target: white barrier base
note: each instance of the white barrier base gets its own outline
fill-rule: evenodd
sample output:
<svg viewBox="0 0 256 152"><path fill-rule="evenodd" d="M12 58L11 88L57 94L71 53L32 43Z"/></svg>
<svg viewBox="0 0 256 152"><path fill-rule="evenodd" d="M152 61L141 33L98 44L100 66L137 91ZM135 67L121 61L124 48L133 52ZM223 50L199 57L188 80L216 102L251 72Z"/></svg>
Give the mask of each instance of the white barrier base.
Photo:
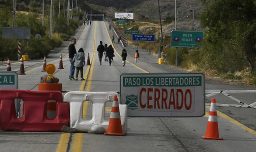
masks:
<svg viewBox="0 0 256 152"><path fill-rule="evenodd" d="M100 134L104 133L106 128L108 127L108 120L104 120L104 111L106 102L111 101L113 101L113 97L118 94L115 92L96 92L76 91L71 91L64 95L64 102L69 102L70 104L70 128L75 129L78 131ZM88 101L92 102L92 119L90 120L83 120L82 117L82 105L83 101ZM121 123L123 128L123 132L126 133L127 129L127 105L125 104L119 104L120 115Z"/></svg>

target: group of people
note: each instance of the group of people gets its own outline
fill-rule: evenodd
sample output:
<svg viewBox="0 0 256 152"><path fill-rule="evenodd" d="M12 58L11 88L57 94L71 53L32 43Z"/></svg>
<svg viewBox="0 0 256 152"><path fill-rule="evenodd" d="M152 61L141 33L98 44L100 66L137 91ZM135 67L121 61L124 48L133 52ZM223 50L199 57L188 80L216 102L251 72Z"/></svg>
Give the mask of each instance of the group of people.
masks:
<svg viewBox="0 0 256 152"><path fill-rule="evenodd" d="M109 47L106 43L104 46L102 41L100 41L100 43L97 48L98 55L99 61L101 66L102 64L102 60L104 53L105 55L105 61L108 61L110 66L111 66L112 60L113 62L113 57L115 57L114 53L114 49L113 49L112 45L109 45ZM126 62L127 54L127 52L125 48L122 50L122 54L121 54L123 66L125 66ZM135 62L136 63L137 63L139 56L138 48L135 52L134 56Z"/></svg>
<svg viewBox="0 0 256 152"><path fill-rule="evenodd" d="M104 54L104 57L105 61L108 61L110 66L111 66L114 56L115 57L114 53L114 49L113 49L112 45L109 45L109 47L106 43L104 46L102 41L100 41L100 43L97 48L98 56L100 64L101 66L102 64L102 59Z"/></svg>
<svg viewBox="0 0 256 152"><path fill-rule="evenodd" d="M76 40L77 39L73 38L71 43L68 48L69 54L70 66L70 70L69 79L72 80L78 80L78 76L80 72L81 81L82 80L86 80L83 77L83 68L85 65L85 54L83 48L80 48L77 53L76 51L75 44L76 44ZM75 78L74 79L75 70L76 72Z"/></svg>
<svg viewBox="0 0 256 152"><path fill-rule="evenodd" d="M125 48L122 50L122 54L121 54L123 66L125 66L126 62L127 54L127 52ZM138 49L137 49L134 54L135 63L137 63L139 56L139 54Z"/></svg>
<svg viewBox="0 0 256 152"><path fill-rule="evenodd" d="M78 80L78 76L80 72L81 81L82 80L84 80L83 75L83 68L85 65L85 54L83 48L80 48L77 53L76 51L75 44L76 44L76 40L77 39L73 38L71 43L68 48L69 54L70 66L70 70L69 79L72 80ZM114 56L115 58L114 50L112 46L113 45L107 45L106 43L104 46L102 41L100 41L100 43L97 48L98 56L100 64L101 66L102 64L102 59L104 54L104 59L107 63L108 60L110 66L111 66ZM125 66L126 63L127 53L126 49L124 48L121 55L122 59L123 66ZM139 53L138 50L136 50L134 55L135 63L137 63L139 57ZM75 78L74 76L75 73ZM76 70L76 74L75 72Z"/></svg>

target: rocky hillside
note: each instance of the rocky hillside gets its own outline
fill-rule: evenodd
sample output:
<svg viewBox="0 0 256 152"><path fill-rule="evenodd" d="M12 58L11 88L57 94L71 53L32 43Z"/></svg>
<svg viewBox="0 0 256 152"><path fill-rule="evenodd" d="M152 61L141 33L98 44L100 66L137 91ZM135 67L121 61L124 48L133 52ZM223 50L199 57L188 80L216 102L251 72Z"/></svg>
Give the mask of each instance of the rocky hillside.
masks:
<svg viewBox="0 0 256 152"><path fill-rule="evenodd" d="M97 6L101 9L95 9L97 10L101 10L109 14L109 11L113 11L118 12L118 11L123 12L128 11L126 12L131 12L135 13L135 17L140 19L141 18L158 21L159 17L158 10L158 5L157 0L104 0L87 0L87 1L83 3L86 3L92 6L97 7ZM201 10L202 9L201 0L177 0L177 16L178 20L185 20L189 18L192 19L193 17L193 13L195 18L198 18ZM174 19L175 0L159 0L160 4L160 7L163 20L167 18Z"/></svg>
<svg viewBox="0 0 256 152"><path fill-rule="evenodd" d="M158 5L157 0L101 0L89 0L83 3L100 12L104 12L108 16L113 18L115 12L133 12L135 16L135 20L143 21L154 22L158 25L159 20ZM201 0L177 0L177 29L188 30L200 30L200 24L199 20L200 16L200 12L202 11L202 7ZM174 28L175 4L175 0L159 0L160 4L161 16L164 23L163 31L167 34Z"/></svg>

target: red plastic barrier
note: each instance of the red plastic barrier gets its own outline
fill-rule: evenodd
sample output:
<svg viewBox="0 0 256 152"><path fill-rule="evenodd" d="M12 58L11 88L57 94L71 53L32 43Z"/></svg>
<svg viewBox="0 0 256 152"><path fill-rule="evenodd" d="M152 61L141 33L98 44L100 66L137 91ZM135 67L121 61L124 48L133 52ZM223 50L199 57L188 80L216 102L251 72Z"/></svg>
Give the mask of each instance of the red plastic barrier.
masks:
<svg viewBox="0 0 256 152"><path fill-rule="evenodd" d="M16 90L0 90L0 130L11 131L62 131L65 126L69 126L69 103L63 102L63 98L61 92L47 91L38 91ZM49 100L53 100L56 101L56 118L47 118L47 105ZM21 99L23 102L22 117L17 118L16 114L15 105L14 99Z"/></svg>

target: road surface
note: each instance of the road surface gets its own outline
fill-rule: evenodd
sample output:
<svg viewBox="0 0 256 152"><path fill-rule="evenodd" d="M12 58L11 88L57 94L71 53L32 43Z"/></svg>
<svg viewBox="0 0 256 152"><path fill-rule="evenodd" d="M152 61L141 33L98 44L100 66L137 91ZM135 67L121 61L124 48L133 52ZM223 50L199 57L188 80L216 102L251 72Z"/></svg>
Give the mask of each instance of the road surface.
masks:
<svg viewBox="0 0 256 152"><path fill-rule="evenodd" d="M241 107L236 107L233 105L243 105L222 95L217 94L216 97L219 105L216 109L220 111L218 115L219 132L223 140L206 140L202 139L206 128L208 116L187 118L169 117L128 117L128 128L126 136L108 136L96 134L82 133L57 132L37 133L9 132L0 132L0 151L7 152L30 152L34 151L43 152L78 152L82 151L87 152L101 152L99 151L110 152L118 151L127 152L199 152L239 152L243 151L250 152L255 152L256 144L256 133L255 108ZM93 91L120 91L120 74L125 73L171 73L184 72L177 68L166 65L160 65L156 64L157 59L145 51L140 51L140 59L138 63L134 63L133 59L134 47L127 47L128 53L128 64L123 68L120 56L122 46L114 42L115 56L112 66L109 66L108 62L103 61L102 65L99 64L96 49L100 40L104 43L111 44L111 39L112 31L108 31L106 27L107 23L100 21L94 21L91 26L83 26L79 28L75 36L78 40L76 46L77 50L81 47L85 49L86 59L89 52L92 64L86 83L82 81L71 81L68 79L69 67L69 62L67 54L67 46L59 52L50 55L49 63L54 63L58 68L59 58L59 54L63 55L64 70L58 69L55 74L63 85L63 91L76 91L80 90ZM26 75L19 76L19 89L32 90L37 90L37 85L40 81L40 77L46 73L41 72L43 60L25 62L26 67ZM220 81L210 80L206 79L206 90L247 90L256 89L253 87L238 86L226 84ZM255 102L255 95L246 93L231 94L249 105ZM209 100L207 97L206 104L206 112L209 112ZM13 67L16 71L19 66ZM90 67L86 65L85 71ZM6 69L2 65L0 69Z"/></svg>

